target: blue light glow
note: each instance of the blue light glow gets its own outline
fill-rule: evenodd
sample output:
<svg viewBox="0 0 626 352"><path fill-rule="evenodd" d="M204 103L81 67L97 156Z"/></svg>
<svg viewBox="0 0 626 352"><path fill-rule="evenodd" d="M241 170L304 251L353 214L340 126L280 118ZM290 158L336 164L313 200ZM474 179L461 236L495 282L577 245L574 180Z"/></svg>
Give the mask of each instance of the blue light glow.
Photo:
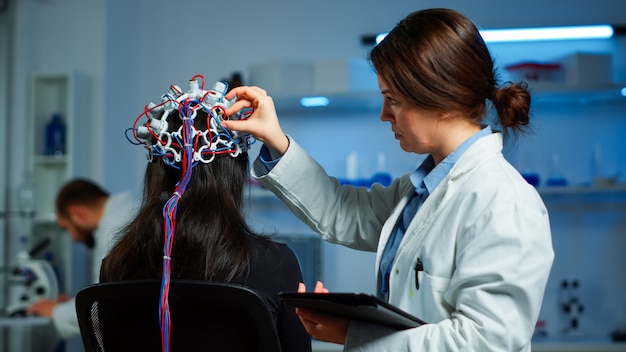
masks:
<svg viewBox="0 0 626 352"><path fill-rule="evenodd" d="M529 28L493 29L480 30L480 33L486 43L503 42L537 41L558 40L591 39L607 39L612 37L614 33L613 27L609 25L590 25L586 26L543 27ZM376 36L376 44L380 43L388 33L382 33Z"/></svg>
<svg viewBox="0 0 626 352"><path fill-rule="evenodd" d="M481 30L480 32L485 42L505 42L528 41L563 40L582 39L605 39L613 37L613 28L609 25L591 25L587 26L550 27L536 28L493 29L487 30Z"/></svg>
<svg viewBox="0 0 626 352"><path fill-rule="evenodd" d="M300 104L304 107L321 107L328 106L329 104L329 100L327 97L321 96L313 96L311 97L304 97L300 99Z"/></svg>
<svg viewBox="0 0 626 352"><path fill-rule="evenodd" d="M376 37L376 44L378 44L387 36L388 32L386 32L384 33L378 34Z"/></svg>
<svg viewBox="0 0 626 352"><path fill-rule="evenodd" d="M626 87L625 87L620 90L622 91L620 91L622 96L626 97Z"/></svg>

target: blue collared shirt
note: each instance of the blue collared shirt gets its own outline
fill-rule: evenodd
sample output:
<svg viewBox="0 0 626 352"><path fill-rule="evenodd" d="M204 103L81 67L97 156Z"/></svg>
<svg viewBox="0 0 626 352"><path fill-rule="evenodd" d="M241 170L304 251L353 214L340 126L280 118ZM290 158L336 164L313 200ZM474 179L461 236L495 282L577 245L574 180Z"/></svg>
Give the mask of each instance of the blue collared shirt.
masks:
<svg viewBox="0 0 626 352"><path fill-rule="evenodd" d="M415 192L405 207L386 245L381 257L380 270L382 277L380 290L384 297L389 293L389 279L391 268L393 262L400 243L411 221L428 196L437 186L449 172L467 149L475 142L479 139L492 133L491 127L487 125L466 140L435 167L433 155L429 155L415 171L410 175L410 179L415 189Z"/></svg>

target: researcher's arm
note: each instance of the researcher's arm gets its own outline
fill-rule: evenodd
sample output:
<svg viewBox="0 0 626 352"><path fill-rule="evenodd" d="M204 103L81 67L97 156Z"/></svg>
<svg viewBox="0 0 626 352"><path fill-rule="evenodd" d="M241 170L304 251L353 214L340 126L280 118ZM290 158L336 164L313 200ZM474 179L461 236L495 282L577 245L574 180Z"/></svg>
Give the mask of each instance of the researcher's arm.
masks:
<svg viewBox="0 0 626 352"><path fill-rule="evenodd" d="M363 187L341 186L337 179L328 176L324 169L292 139L289 148L272 170L268 173L264 164L257 158L253 164L252 174L263 186L277 195L290 209L295 215L328 242L341 244L354 249L373 251L377 249L379 238L382 228L396 204L411 185L408 177L397 179L388 189L375 184L370 191Z"/></svg>
<svg viewBox="0 0 626 352"><path fill-rule="evenodd" d="M63 338L69 338L75 336L80 335L80 329L79 327L74 297L68 300L56 305L53 311L53 322L59 334Z"/></svg>
<svg viewBox="0 0 626 352"><path fill-rule="evenodd" d="M270 171L258 157L253 165L252 175L268 189L276 194L290 209L298 217L321 236L324 240L357 249L371 251L376 251L381 229L396 204L411 186L408 177L403 177L386 189L379 185L373 185L371 192L366 189L340 185L337 179L328 176L323 168L304 151L293 139L287 138L280 127L272 99L262 89L254 87L237 87L226 95L227 100L237 97L236 103L225 111L227 115L245 108L255 109L247 121L223 121L222 124L227 128L252 134L269 148L274 149L282 158Z"/></svg>
<svg viewBox="0 0 626 352"><path fill-rule="evenodd" d="M80 333L74 298L65 298L61 301L50 300L39 302L43 304L33 309L32 308L31 313L51 318L55 328L61 338L70 338L81 334Z"/></svg>
<svg viewBox="0 0 626 352"><path fill-rule="evenodd" d="M26 313L29 315L35 315L52 319L54 309L56 305L69 299L69 297L65 295L61 295L56 299L51 299L47 298L41 299L31 304L27 309Z"/></svg>
<svg viewBox="0 0 626 352"><path fill-rule="evenodd" d="M61 295L56 299L42 299L30 305L27 309L27 314L50 318L58 333L61 338L69 338L80 334L75 304L75 299L65 295Z"/></svg>

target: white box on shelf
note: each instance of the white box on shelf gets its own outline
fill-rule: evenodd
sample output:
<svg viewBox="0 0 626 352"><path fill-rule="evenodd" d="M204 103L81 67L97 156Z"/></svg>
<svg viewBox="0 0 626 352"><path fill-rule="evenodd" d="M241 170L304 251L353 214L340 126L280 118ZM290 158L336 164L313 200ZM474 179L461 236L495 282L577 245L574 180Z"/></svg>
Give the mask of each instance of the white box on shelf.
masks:
<svg viewBox="0 0 626 352"><path fill-rule="evenodd" d="M289 62L276 60L253 64L250 69L250 84L264 88L270 95L294 95L311 94L313 87L313 73L312 64L307 62Z"/></svg>
<svg viewBox="0 0 626 352"><path fill-rule="evenodd" d="M612 83L612 57L610 54L592 53L574 53L563 58L561 61L563 65L565 74L565 83L573 85L607 85Z"/></svg>
<svg viewBox="0 0 626 352"><path fill-rule="evenodd" d="M524 61L505 66L505 70L510 76L510 80L516 82L520 81L531 82L564 82L564 74L562 65L560 63L546 62L544 63L540 62Z"/></svg>
<svg viewBox="0 0 626 352"><path fill-rule="evenodd" d="M367 60L363 59L350 58L349 59L326 60L313 63L314 79L314 92L323 94L332 93L363 92L367 92L378 91L378 85L377 76L373 68Z"/></svg>

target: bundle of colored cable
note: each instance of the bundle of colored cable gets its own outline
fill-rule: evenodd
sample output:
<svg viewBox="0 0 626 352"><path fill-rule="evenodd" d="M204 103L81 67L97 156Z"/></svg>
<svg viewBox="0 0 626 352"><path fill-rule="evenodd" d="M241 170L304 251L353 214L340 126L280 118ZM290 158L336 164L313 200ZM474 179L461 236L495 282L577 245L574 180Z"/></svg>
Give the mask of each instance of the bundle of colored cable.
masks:
<svg viewBox="0 0 626 352"><path fill-rule="evenodd" d="M160 303L160 317L162 348L162 352L168 352L170 347L170 336L171 324L169 306L169 294L171 275L171 253L176 227L176 215L178 203L184 192L191 178L193 155L193 145L191 140L193 137L191 111L186 104L181 104L179 111L183 121L182 135L184 146L183 159L181 165L181 179L176 186L172 196L166 203L163 210L164 228L164 240L163 263Z"/></svg>
<svg viewBox="0 0 626 352"><path fill-rule="evenodd" d="M148 151L148 158L151 163L154 157L161 158L165 164L181 171L181 178L176 185L172 195L163 207L164 235L162 278L159 308L159 320L161 328L162 351L168 352L170 348L171 321L169 307L169 300L171 273L172 248L176 226L176 216L178 204L190 181L193 166L199 162L210 163L216 155L229 154L236 158L241 152L245 152L250 144L255 143L252 136L225 129L221 124L222 119L229 118L223 113L232 102L223 100L224 94L228 89L226 82L216 83L213 90L204 91L204 76L196 75L191 79L189 89L185 94L178 86L172 85L169 91L162 96L159 104L150 103L144 107L144 111L135 119L133 127L126 130L126 137L132 144L144 146ZM182 125L178 131L168 131L168 118L173 111L178 111L178 116L182 121ZM194 121L199 108L207 113L206 122L206 130L195 130ZM247 119L252 113L254 109L245 109L235 115L239 119ZM139 120L144 116L149 120L140 125ZM132 131L132 140L127 134ZM200 87L195 81L201 80ZM176 118L173 113L170 118Z"/></svg>

